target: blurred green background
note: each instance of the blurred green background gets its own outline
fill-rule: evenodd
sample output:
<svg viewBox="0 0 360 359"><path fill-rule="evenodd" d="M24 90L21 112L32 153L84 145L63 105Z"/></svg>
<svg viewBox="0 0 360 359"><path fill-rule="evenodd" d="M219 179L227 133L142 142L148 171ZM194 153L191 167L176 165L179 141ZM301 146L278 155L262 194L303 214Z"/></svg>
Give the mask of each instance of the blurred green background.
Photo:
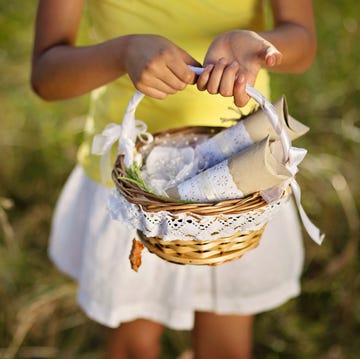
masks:
<svg viewBox="0 0 360 359"><path fill-rule="evenodd" d="M331 1L319 0L315 2L319 43L318 57L312 68L305 75L273 76L273 100L283 93L287 95L291 115L312 127L311 132L295 144L310 151L297 177L302 189L304 206L310 217L326 234L326 242L319 248L305 234L306 258L303 279L303 291L300 297L273 311L257 316L255 327L255 358L275 359L279 358L360 359L360 322L359 219L359 197L360 87L360 2L356 0ZM101 358L104 341L104 328L88 320L75 303L76 286L56 270L47 257L47 241L53 208L62 185L74 165L76 149L81 137L89 97L55 103L46 103L37 98L29 89L29 72L36 1L8 1L0 0L0 191L0 358ZM163 337L164 347L162 358L173 358L188 345L189 333L167 330Z"/></svg>

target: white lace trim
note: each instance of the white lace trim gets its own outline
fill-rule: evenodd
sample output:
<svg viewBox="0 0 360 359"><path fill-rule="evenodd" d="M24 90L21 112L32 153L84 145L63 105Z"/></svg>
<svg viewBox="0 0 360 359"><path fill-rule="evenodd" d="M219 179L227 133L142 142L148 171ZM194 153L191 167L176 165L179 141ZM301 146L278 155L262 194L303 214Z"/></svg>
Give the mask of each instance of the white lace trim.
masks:
<svg viewBox="0 0 360 359"><path fill-rule="evenodd" d="M223 214L214 216L199 216L188 213L179 214L175 216L168 211L152 212L151 213L144 211L141 207L129 202L120 194L118 190L114 190L109 198L108 206L112 219L131 225L135 229L142 231L146 236L151 237L159 236L164 240L213 240L234 235L237 232L258 230L268 222L278 211L283 202L287 200L287 197L280 199L265 206L257 210L249 211L243 214L235 214L227 215Z"/></svg>

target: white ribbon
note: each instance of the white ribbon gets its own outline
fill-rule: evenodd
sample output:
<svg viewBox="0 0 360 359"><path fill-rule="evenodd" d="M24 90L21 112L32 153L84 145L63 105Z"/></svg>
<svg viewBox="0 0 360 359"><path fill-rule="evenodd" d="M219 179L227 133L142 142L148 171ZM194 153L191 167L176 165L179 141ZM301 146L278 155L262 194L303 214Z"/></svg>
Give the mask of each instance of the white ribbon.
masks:
<svg viewBox="0 0 360 359"><path fill-rule="evenodd" d="M304 158L307 152L305 149L299 148L291 147L289 151L289 159L286 166L291 173L294 177L289 182L291 186L292 190L301 220L310 238L320 245L324 241L325 236L311 221L307 215L301 204L301 189L295 178L295 175L298 171L298 166Z"/></svg>
<svg viewBox="0 0 360 359"><path fill-rule="evenodd" d="M111 165L111 149L115 142L119 140L121 136L122 130L122 125L111 123L106 126L102 134L95 135L93 139L91 152L94 154L101 155L100 166L100 174L102 183L105 184L110 179Z"/></svg>
<svg viewBox="0 0 360 359"><path fill-rule="evenodd" d="M294 147L290 147L289 152L289 159L287 163L286 162L286 167L293 176L298 172L298 167L305 157L307 153L306 149Z"/></svg>
<svg viewBox="0 0 360 359"><path fill-rule="evenodd" d="M118 149L119 153L124 153L124 163L126 167L130 167L134 161L134 152L135 144L137 136L144 142L151 142L153 138L151 134L146 133L147 127L144 123L135 119L135 112L138 105L140 103L144 96L141 92L137 90L131 98L128 104L123 117L122 122L122 131L121 135L119 139L119 145Z"/></svg>
<svg viewBox="0 0 360 359"><path fill-rule="evenodd" d="M305 228L308 234L316 243L320 245L323 241L325 237L325 234L320 232L319 228L316 227L310 220L306 213L301 204L301 191L300 187L296 181L294 177L290 182L290 183L294 197L296 202L300 217Z"/></svg>
<svg viewBox="0 0 360 359"><path fill-rule="evenodd" d="M145 123L139 120L135 120L135 113L134 102L132 102L129 111L125 112L122 124L110 123L106 127L102 133L94 136L91 151L94 154L101 155L100 168L101 179L104 184L110 179L111 165L111 150L113 146L117 141L119 142L118 153L123 153L125 165L128 166L132 164L134 160L134 154L135 142L137 138L144 143L149 143L153 140L153 136L147 132L147 127ZM137 95L136 100L140 101L142 97L140 99Z"/></svg>

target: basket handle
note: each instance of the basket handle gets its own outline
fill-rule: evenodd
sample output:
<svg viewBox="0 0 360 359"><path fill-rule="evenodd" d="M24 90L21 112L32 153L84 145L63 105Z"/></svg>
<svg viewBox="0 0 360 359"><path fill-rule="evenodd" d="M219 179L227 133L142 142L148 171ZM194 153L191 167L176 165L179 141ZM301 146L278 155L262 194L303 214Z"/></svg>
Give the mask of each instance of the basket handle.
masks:
<svg viewBox="0 0 360 359"><path fill-rule="evenodd" d="M124 162L126 166L131 166L134 160L133 155L133 150L135 146L136 137L144 137L145 132L139 133L137 130L136 125L139 121L136 122L135 117L135 112L137 107L145 95L137 90L130 100L123 116L121 137L119 140L119 152L124 152ZM279 118L274 107L269 100L258 91L250 85L246 84L246 93L257 102L265 113L281 143L283 152L282 161L284 165L288 163L290 154L291 142L287 132ZM195 74L200 75L205 69L200 67L188 66Z"/></svg>

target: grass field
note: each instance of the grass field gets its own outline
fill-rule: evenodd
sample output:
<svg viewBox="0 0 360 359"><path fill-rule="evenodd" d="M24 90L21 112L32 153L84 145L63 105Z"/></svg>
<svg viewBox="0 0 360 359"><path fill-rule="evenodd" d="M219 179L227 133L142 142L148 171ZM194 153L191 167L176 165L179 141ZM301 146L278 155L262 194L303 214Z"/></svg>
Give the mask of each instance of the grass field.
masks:
<svg viewBox="0 0 360 359"><path fill-rule="evenodd" d="M255 351L258 359L360 359L360 325L359 204L360 80L360 2L353 0L333 1L317 0L315 4L319 38L318 59L306 75L273 76L273 98L286 93L292 115L311 127L311 132L295 145L307 148L309 152L298 177L303 193L303 204L311 218L327 235L325 243L319 248L305 235L306 258L303 279L303 291L300 297L273 311L258 316L255 327ZM104 338L104 328L88 320L75 303L76 286L57 271L47 257L47 241L52 211L61 187L74 164L76 149L81 139L88 97L56 103L45 103L33 95L29 87L29 71L35 1L0 1L0 106L1 110L0 131L0 358L75 358L84 359L101 358ZM165 332L162 359L175 358L176 354L187 346L189 333L170 331Z"/></svg>

